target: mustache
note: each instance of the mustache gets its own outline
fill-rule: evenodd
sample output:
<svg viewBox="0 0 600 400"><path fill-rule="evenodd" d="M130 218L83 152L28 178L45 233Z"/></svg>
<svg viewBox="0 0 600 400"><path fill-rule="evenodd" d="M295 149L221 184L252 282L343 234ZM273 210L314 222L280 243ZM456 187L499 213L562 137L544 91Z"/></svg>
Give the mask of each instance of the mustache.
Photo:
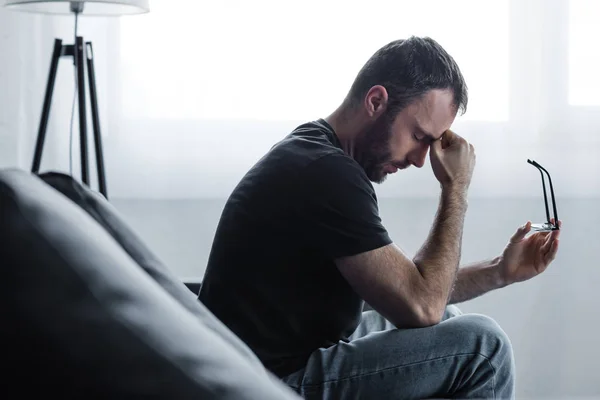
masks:
<svg viewBox="0 0 600 400"><path fill-rule="evenodd" d="M409 167L410 165L410 163L406 162L392 162L392 165L397 168L400 169L405 169Z"/></svg>

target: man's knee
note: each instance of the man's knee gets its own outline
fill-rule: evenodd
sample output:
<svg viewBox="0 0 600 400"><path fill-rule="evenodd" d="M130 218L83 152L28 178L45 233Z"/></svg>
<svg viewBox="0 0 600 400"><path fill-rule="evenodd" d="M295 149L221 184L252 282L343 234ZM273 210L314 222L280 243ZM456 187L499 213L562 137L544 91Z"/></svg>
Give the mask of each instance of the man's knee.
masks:
<svg viewBox="0 0 600 400"><path fill-rule="evenodd" d="M454 338L454 344L458 347L455 351L459 351L464 355L470 354L475 355L467 363L463 364L463 372L469 376L464 386L457 389L456 396L471 397L471 393L487 393L491 390L494 398L513 398L515 387L515 366L512 347L509 337L496 321L489 317L478 314L462 314L441 323L447 330L444 334Z"/></svg>
<svg viewBox="0 0 600 400"><path fill-rule="evenodd" d="M465 314L452 318L454 334L458 335L463 342L463 345L479 353L483 356L489 359L494 368L507 370L512 373L514 369L514 360L512 344L507 334L496 321L489 317L479 314Z"/></svg>

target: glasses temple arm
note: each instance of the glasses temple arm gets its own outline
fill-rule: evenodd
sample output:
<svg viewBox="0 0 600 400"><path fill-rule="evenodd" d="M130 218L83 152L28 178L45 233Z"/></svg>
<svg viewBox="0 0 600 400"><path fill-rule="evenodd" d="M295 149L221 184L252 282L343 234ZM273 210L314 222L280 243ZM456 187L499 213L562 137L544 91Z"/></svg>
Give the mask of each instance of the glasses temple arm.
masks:
<svg viewBox="0 0 600 400"><path fill-rule="evenodd" d="M542 182L543 191L545 207L546 215L547 219L547 223L550 223L550 214L548 205L548 201L546 188L544 174L540 165L536 162L528 159L527 162L536 167L539 171L541 176Z"/></svg>
<svg viewBox="0 0 600 400"><path fill-rule="evenodd" d="M552 203L553 205L554 223L555 226L558 227L558 221L557 209L555 199L552 182L550 175L547 170L540 165L538 163L537 167L546 173L547 177L548 177L551 195Z"/></svg>

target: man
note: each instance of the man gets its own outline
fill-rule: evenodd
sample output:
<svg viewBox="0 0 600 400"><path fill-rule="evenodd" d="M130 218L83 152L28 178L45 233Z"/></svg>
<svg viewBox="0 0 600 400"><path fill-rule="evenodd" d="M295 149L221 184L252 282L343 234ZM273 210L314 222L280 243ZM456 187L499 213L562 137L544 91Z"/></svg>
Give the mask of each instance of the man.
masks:
<svg viewBox="0 0 600 400"><path fill-rule="evenodd" d="M199 298L256 353L266 367L306 398L512 398L514 394L514 363L510 340L492 319L479 315L463 315L452 305L515 282L526 280L542 272L554 259L558 246L558 232L529 234L531 227L529 222L517 230L502 254L489 260L459 269L464 216L467 210L467 195L475 162L474 147L450 129L457 113L467 108L467 88L458 66L442 47L428 37L394 41L377 51L360 71L343 104L327 118L303 124L277 144L246 174L227 201L217 231ZM437 215L424 245L412 260L393 243L379 217L376 194L371 182L382 183L387 175L410 166L423 167L427 153L441 190ZM362 313L364 300L375 310Z"/></svg>

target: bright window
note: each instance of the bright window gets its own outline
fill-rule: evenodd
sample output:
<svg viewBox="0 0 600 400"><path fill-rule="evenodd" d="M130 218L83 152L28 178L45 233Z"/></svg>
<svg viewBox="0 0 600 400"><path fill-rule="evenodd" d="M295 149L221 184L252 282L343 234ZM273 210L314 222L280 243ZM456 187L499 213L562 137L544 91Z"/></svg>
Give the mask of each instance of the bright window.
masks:
<svg viewBox="0 0 600 400"><path fill-rule="evenodd" d="M600 105L600 60L600 48L597 43L600 36L600 26L598 22L600 15L600 0L571 0L569 6L569 104L577 106L596 106Z"/></svg>
<svg viewBox="0 0 600 400"><path fill-rule="evenodd" d="M377 7L366 8L364 2L310 0L290 2L272 0L200 2L170 0L153 2L151 14L121 19L122 101L125 115L152 118L298 120L313 119L331 111L343 100L356 74L372 53L387 42L412 35L429 36L439 41L459 63L470 89L469 110L462 120L504 121L508 118L509 90L509 38L508 1L465 0L460 2L436 1L401 2L388 0L377 2Z"/></svg>

